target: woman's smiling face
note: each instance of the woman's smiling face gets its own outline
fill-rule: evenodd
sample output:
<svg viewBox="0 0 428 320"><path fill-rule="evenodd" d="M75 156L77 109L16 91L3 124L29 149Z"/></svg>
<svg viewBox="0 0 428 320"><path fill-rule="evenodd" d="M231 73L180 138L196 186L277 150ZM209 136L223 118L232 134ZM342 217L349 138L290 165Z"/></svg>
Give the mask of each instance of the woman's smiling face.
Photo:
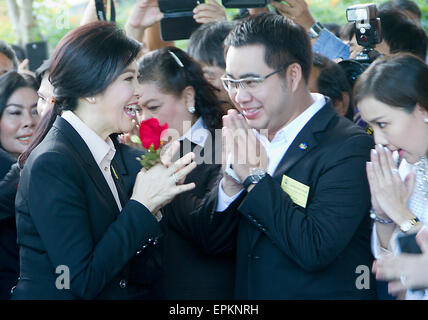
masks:
<svg viewBox="0 0 428 320"><path fill-rule="evenodd" d="M39 121L39 117L37 113L37 103L38 97L37 93L34 89L26 87L21 87L13 92L7 101L0 119L0 144L10 154L17 158L27 147L31 141L34 133L35 128Z"/></svg>

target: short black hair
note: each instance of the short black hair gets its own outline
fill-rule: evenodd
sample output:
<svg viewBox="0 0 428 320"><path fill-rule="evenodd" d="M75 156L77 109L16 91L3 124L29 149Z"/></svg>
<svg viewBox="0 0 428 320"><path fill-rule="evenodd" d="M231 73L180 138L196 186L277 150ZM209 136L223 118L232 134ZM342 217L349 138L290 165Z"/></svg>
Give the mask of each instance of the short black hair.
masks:
<svg viewBox="0 0 428 320"><path fill-rule="evenodd" d="M339 24L331 22L327 23L323 23L323 26L327 29L337 37L340 38L340 36L341 26Z"/></svg>
<svg viewBox="0 0 428 320"><path fill-rule="evenodd" d="M320 72L317 80L318 92L326 96L330 97L333 103L339 100L342 100L342 93L344 92L348 93L350 98L352 94L352 89L347 79L345 71L335 62L320 54L314 52L313 59L313 66L318 68ZM353 114L351 105L347 107L349 107L347 112L346 117L352 120Z"/></svg>
<svg viewBox="0 0 428 320"><path fill-rule="evenodd" d="M11 49L13 49L16 56L19 62L21 62L27 58L25 49L21 46L14 44L10 46L13 48Z"/></svg>
<svg viewBox="0 0 428 320"><path fill-rule="evenodd" d="M388 45L390 49L390 53L407 52L413 53L424 60L426 59L427 43L428 42L426 33L422 27L414 23L408 16L396 9L379 10L379 17L381 21L382 38Z"/></svg>
<svg viewBox="0 0 428 320"><path fill-rule="evenodd" d="M229 46L238 47L261 44L265 49L265 63L273 69L278 70L287 66L293 62L300 64L304 80L307 84L312 64L312 49L309 37L304 28L283 16L271 13L266 13L258 15L251 16L237 24L229 34L225 41L226 51Z"/></svg>
<svg viewBox="0 0 428 320"><path fill-rule="evenodd" d="M416 3L412 1L408 0L391 0L383 3L379 6L379 10L380 10L401 9L412 13L420 20L422 16L422 13L420 9Z"/></svg>
<svg viewBox="0 0 428 320"><path fill-rule="evenodd" d="M14 51L7 43L2 40L0 40L0 53L5 55L6 57L12 61L14 66L14 70L17 70L18 66L18 61L16 55Z"/></svg>
<svg viewBox="0 0 428 320"><path fill-rule="evenodd" d="M232 22L226 21L221 21L219 22L213 22L201 25L198 29L193 32L187 46L187 53L196 60L212 66L216 66L225 69L224 44L224 40L232 29L234 25Z"/></svg>

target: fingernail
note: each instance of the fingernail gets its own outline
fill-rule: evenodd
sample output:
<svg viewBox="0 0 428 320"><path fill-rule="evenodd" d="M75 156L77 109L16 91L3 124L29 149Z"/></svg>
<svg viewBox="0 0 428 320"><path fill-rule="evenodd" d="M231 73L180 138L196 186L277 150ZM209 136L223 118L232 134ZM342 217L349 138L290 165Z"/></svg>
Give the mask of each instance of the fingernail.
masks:
<svg viewBox="0 0 428 320"><path fill-rule="evenodd" d="M373 156L377 156L377 150L376 149L372 149L371 151Z"/></svg>

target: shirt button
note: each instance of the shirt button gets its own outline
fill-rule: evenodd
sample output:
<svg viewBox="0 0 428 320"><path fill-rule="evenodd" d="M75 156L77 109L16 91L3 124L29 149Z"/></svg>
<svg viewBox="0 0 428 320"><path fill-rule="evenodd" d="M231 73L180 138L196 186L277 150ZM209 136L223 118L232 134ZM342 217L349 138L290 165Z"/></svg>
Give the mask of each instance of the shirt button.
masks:
<svg viewBox="0 0 428 320"><path fill-rule="evenodd" d="M137 257L138 256L143 252L140 250L138 250L136 253Z"/></svg>
<svg viewBox="0 0 428 320"><path fill-rule="evenodd" d="M107 171L108 171L108 167L105 167L104 170Z"/></svg>
<svg viewBox="0 0 428 320"><path fill-rule="evenodd" d="M123 280L120 280L119 284L120 288L124 289L125 287L126 289L127 284L126 280L122 279Z"/></svg>

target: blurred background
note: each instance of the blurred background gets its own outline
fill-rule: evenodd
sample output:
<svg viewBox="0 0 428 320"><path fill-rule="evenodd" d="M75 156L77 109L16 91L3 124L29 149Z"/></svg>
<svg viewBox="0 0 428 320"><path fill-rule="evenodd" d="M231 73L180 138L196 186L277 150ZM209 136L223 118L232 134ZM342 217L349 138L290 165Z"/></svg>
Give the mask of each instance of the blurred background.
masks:
<svg viewBox="0 0 428 320"><path fill-rule="evenodd" d="M48 46L48 50L50 53L60 39L70 30L79 25L79 24L89 0L0 0L0 38L10 44L24 45L30 42L46 41ZM307 0L311 11L316 20L323 23L333 22L341 25L346 23L345 11L347 7L354 4L371 2L379 5L386 0L361 1L353 0ZM117 21L119 25L123 26L135 0L115 0L116 6ZM419 6L423 15L422 20L422 24L428 34L428 0L414 0ZM231 20L234 15L238 13L238 9L227 9L228 18ZM183 49L186 45L188 41L177 41L176 45Z"/></svg>

